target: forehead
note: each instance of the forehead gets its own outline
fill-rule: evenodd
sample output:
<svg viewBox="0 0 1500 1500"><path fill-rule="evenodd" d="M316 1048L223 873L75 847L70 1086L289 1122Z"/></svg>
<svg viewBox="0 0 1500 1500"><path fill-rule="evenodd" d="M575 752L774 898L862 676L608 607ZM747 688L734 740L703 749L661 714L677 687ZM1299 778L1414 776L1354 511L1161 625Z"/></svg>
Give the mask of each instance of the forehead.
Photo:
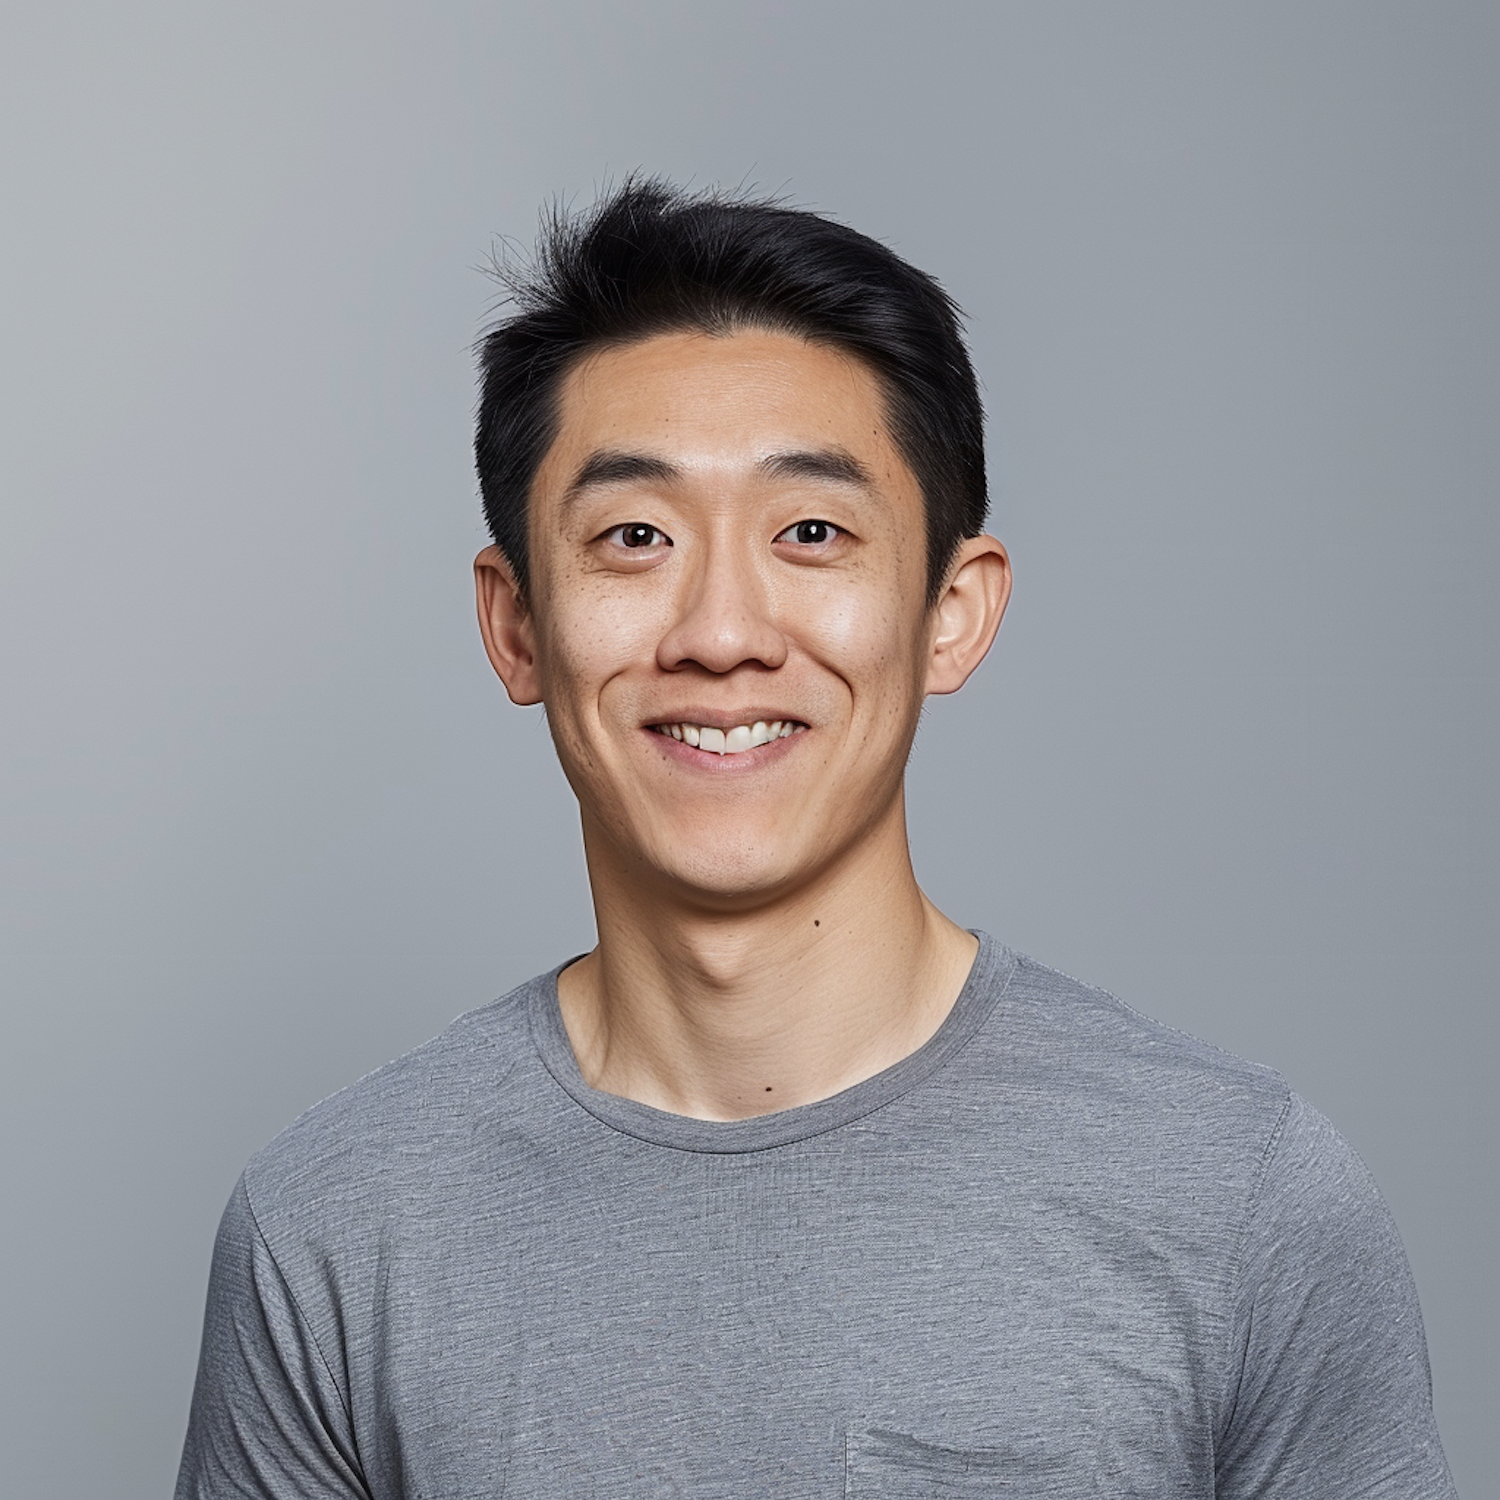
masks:
<svg viewBox="0 0 1500 1500"><path fill-rule="evenodd" d="M645 445L686 457L753 459L789 447L842 447L878 469L904 465L889 433L882 384L857 356L786 333L749 330L720 335L691 331L667 333L589 353L565 378L560 392L558 429L550 459L566 462L596 448Z"/></svg>

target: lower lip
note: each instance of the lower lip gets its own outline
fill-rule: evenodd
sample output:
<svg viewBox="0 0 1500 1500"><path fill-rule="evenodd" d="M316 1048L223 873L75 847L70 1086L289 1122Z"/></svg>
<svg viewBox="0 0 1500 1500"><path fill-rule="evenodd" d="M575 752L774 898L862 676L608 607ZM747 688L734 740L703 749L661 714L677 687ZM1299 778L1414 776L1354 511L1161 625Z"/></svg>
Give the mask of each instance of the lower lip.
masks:
<svg viewBox="0 0 1500 1500"><path fill-rule="evenodd" d="M715 752L702 750L651 729L642 731L650 736L656 747L671 761L696 770L717 774L732 774L764 767L787 753L794 742L805 737L807 730L800 730L748 750L721 755Z"/></svg>

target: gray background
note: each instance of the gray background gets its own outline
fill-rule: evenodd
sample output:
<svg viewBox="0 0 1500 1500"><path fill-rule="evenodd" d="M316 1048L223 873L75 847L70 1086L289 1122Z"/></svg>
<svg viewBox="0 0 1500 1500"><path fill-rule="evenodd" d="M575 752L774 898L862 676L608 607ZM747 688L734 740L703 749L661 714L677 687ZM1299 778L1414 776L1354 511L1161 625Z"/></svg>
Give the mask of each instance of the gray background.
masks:
<svg viewBox="0 0 1500 1500"><path fill-rule="evenodd" d="M539 203L639 164L693 182L750 180L855 222L939 275L967 307L991 411L995 528L1013 547L1018 591L995 655L964 695L932 705L911 773L918 873L946 910L1212 1041L1282 1068L1368 1158L1402 1225L1427 1313L1440 1421L1462 1488L1478 1497L1500 1469L1494 1080L1497 877L1497 21L1494 4L647 4L7 6L0 47L4 534L0 562L4 1241L4 1492L24 1497L161 1496L171 1485L190 1386L212 1230L242 1160L305 1105L592 939L575 819L538 715L506 704L473 629L467 566L482 537L469 466L470 344L491 296L476 268L496 231L530 239Z"/></svg>

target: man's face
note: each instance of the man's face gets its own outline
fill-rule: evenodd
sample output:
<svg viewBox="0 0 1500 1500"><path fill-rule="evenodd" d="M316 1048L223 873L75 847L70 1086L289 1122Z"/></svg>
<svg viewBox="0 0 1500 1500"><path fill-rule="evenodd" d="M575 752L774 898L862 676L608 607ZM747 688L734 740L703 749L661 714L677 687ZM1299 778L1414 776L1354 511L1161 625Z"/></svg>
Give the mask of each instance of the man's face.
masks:
<svg viewBox="0 0 1500 1500"><path fill-rule="evenodd" d="M591 860L628 879L667 883L731 910L789 891L894 827L902 836L901 778L927 684L935 615L926 609L925 511L919 486L891 436L877 378L852 356L784 334L747 331L725 336L675 332L592 354L570 373L561 390L559 432L534 481L529 515L531 608L521 623L534 665L505 675L513 698L543 700L559 757L580 803Z"/></svg>

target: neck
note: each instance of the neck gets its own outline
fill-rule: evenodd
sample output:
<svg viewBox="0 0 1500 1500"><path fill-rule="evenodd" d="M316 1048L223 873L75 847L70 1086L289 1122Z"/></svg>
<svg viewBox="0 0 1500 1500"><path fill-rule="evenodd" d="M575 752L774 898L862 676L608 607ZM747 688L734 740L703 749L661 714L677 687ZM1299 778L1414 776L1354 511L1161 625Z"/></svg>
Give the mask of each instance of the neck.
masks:
<svg viewBox="0 0 1500 1500"><path fill-rule="evenodd" d="M941 1025L963 985L978 946L972 936L945 918L919 890L910 863L900 806L890 824L824 875L751 907L719 910L686 892L673 892L617 875L592 841L587 841L599 934L596 951L564 971L558 984L562 1015L584 1078L591 1086L675 1113L710 1119L740 1119L828 1097L885 1069L921 1046Z"/></svg>

